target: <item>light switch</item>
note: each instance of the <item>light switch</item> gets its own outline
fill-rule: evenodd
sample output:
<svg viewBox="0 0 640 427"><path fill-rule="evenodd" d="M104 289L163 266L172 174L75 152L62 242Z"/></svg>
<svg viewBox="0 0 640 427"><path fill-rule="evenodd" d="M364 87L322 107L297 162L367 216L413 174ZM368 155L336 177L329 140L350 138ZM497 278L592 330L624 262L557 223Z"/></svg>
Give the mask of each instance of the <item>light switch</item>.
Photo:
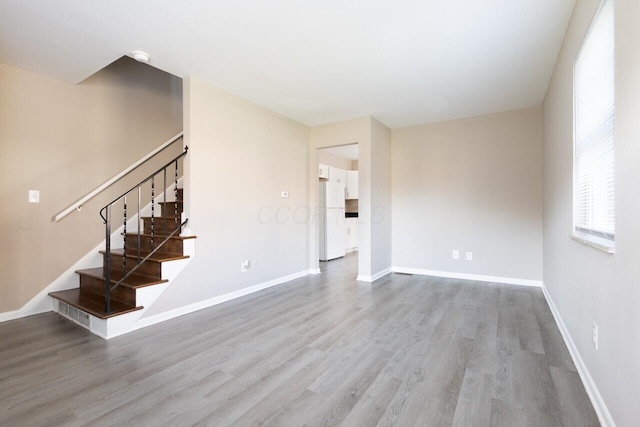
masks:
<svg viewBox="0 0 640 427"><path fill-rule="evenodd" d="M39 203L39 190L29 190L28 197L28 202L31 203Z"/></svg>

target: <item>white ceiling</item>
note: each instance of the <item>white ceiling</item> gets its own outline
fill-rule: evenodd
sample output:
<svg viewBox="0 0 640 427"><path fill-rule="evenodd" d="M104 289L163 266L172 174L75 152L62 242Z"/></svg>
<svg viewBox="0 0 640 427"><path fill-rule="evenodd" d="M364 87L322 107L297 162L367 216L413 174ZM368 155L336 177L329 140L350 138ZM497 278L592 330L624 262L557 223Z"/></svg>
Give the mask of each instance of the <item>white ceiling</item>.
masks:
<svg viewBox="0 0 640 427"><path fill-rule="evenodd" d="M138 49L150 53L152 65L183 78L190 74L310 126L371 114L390 127L394 128L541 105L576 0L334 0L312 1L288 0L44 0L0 0L0 62L76 84L120 57Z"/></svg>

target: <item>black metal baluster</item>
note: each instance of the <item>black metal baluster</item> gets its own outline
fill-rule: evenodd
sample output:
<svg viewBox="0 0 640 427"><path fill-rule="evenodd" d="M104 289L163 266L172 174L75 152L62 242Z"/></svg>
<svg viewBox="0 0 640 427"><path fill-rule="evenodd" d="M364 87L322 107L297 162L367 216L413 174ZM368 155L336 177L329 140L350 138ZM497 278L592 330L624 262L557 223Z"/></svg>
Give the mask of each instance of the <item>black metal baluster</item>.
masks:
<svg viewBox="0 0 640 427"><path fill-rule="evenodd" d="M163 236L167 236L167 203L166 205L167 199L167 174L166 167L163 171L163 180L164 184L163 201L164 203L162 208L163 226L164 233Z"/></svg>
<svg viewBox="0 0 640 427"><path fill-rule="evenodd" d="M140 264L141 250L141 219L140 215L141 201L141 188L139 185L137 188L138 192L137 217L137 254L138 252L137 260L137 264Z"/></svg>
<svg viewBox="0 0 640 427"><path fill-rule="evenodd" d="M178 171L178 160L176 160L175 163L175 183L174 190L175 200L174 209L175 223L176 227L181 221L182 220L178 220Z"/></svg>
<svg viewBox="0 0 640 427"><path fill-rule="evenodd" d="M105 217L106 229L105 243L106 245L105 250L106 256L105 265L105 309L106 313L110 313L111 309L111 303L110 299L111 295L111 285L110 287L111 279L110 281L111 276L110 272L111 264L111 240L111 207L109 204L106 208L106 219Z"/></svg>
<svg viewBox="0 0 640 427"><path fill-rule="evenodd" d="M106 206L99 212L105 223L105 250L106 258L104 264L105 292L105 311L111 314L111 292L125 281L143 263L162 247L166 242L179 232L182 224L178 219L179 212L178 208L179 198L178 180L179 170L179 159L187 154L188 147L185 147L184 151L178 156ZM164 194L163 199L166 208L167 198L167 170L173 162L175 166L175 184L174 191L175 199L174 210L175 220L178 226L172 232L168 234L168 212L163 209L163 213L160 218L165 220L164 229L164 238L157 246L155 240L155 204L156 200L155 189L155 178L162 170L164 182ZM123 243L123 276L111 287L111 280L112 276L111 269L113 265L111 257L112 207L123 198L123 228L124 232ZM136 265L127 270L127 254L130 252L127 247L127 222L129 214L127 203L127 197L135 188L138 192L137 215L137 235L138 239L137 246L138 252ZM142 187L151 180L150 246L149 253L145 257L141 257L142 241L143 234L147 239L145 223L141 216L141 197Z"/></svg>
<svg viewBox="0 0 640 427"><path fill-rule="evenodd" d="M151 179L151 234L151 245L152 249L155 248L155 232L154 215L155 207L154 209L155 183L155 177L154 175Z"/></svg>
<svg viewBox="0 0 640 427"><path fill-rule="evenodd" d="M123 275L126 274L126 265L127 247L127 243L126 245L127 239L127 198L125 194L123 201L124 199L123 212L123 225L124 231L123 229L124 234L123 241L123 254L122 269Z"/></svg>

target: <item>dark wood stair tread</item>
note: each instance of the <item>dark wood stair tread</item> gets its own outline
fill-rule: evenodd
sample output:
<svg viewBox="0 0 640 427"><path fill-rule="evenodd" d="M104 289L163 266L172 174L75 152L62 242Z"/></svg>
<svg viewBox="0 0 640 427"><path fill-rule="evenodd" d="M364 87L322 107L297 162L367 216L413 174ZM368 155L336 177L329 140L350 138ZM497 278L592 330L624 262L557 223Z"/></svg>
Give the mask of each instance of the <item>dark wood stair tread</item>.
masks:
<svg viewBox="0 0 640 427"><path fill-rule="evenodd" d="M158 251L150 257L147 261L156 262L161 262L177 260L189 258L189 255L184 255ZM137 259L137 248L131 248L127 254L127 258L132 259ZM121 249L112 249L111 253L118 256L123 256L125 250ZM150 251L141 250L141 260L145 258L150 252ZM102 254L106 254L105 250L98 251Z"/></svg>
<svg viewBox="0 0 640 427"><path fill-rule="evenodd" d="M115 300L111 300L111 312L106 314L104 295L100 295L77 288L67 290L48 293L51 297L55 298L83 311L102 319L106 319L115 316L139 310L143 308L142 306L134 306Z"/></svg>
<svg viewBox="0 0 640 427"><path fill-rule="evenodd" d="M197 237L198 236L192 235L188 236L174 235L176 236L171 236L170 239L183 240L193 239ZM151 234L147 233L140 233L140 236L143 237L147 238L151 238ZM138 236L138 233L134 232L130 232L132 233L127 233L127 236L134 236L132 237ZM156 238L161 237L164 239L164 236L158 235L157 234Z"/></svg>
<svg viewBox="0 0 640 427"><path fill-rule="evenodd" d="M181 221L184 203L182 198L184 189L178 188L176 200L158 202L164 215L157 215L152 218L157 221L154 236L148 233L136 232L126 233L126 237L138 240L132 245L127 244L126 260L121 258L125 256L124 249L114 249L110 251L115 257L120 257L119 262L129 269L136 264L137 258L144 259L151 253L153 248L162 243L161 249L148 258L146 262L142 265L113 291L110 303L110 312L106 312L104 293L100 292L105 289L105 266L101 267L77 270L82 287L49 293L49 296L77 309L101 319L107 319L115 316L140 310L144 308L135 304L136 294L135 289L169 282L169 280L158 278L161 276L159 263L190 258L183 251L183 242L197 236L180 236L176 228ZM117 269L112 265L110 279L111 287L125 276L121 268ZM152 217L142 217L147 228ZM175 231L177 234L165 238L165 228L167 235ZM138 244L141 248L138 254ZM99 252L105 255L105 250ZM150 240L154 237L152 244Z"/></svg>
<svg viewBox="0 0 640 427"><path fill-rule="evenodd" d="M126 286L135 289L168 282L168 280L148 277L143 275L139 275L134 273L129 276L120 286ZM100 267L98 268L84 269L75 271L77 274L82 275L90 276L95 278L104 280L104 269ZM111 279L112 284L115 285L122 277L122 273L118 274L112 274Z"/></svg>

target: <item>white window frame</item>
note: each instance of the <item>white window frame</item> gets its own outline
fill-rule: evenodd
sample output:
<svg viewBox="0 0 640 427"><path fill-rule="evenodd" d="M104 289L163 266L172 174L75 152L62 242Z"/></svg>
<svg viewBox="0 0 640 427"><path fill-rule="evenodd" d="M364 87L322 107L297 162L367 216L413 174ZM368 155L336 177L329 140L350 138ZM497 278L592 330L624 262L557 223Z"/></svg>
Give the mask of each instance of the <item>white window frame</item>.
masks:
<svg viewBox="0 0 640 427"><path fill-rule="evenodd" d="M614 184L613 195L614 199L613 203L614 215L613 232L609 231L604 232L593 228L586 228L578 225L579 201L576 148L578 142L577 121L577 91L577 69L581 54L590 35L593 28L600 18L602 9L610 2L612 8L614 0L603 0L600 5L592 21L586 34L574 63L573 76L574 87L573 94L573 100L574 104L573 115L574 120L573 125L573 201L573 224L571 236L578 241L609 253L615 253L615 181ZM614 138L614 160L615 158L615 88L614 91L614 109L613 116ZM614 60L614 77L613 81L615 86L615 57ZM615 177L615 160L612 173Z"/></svg>

